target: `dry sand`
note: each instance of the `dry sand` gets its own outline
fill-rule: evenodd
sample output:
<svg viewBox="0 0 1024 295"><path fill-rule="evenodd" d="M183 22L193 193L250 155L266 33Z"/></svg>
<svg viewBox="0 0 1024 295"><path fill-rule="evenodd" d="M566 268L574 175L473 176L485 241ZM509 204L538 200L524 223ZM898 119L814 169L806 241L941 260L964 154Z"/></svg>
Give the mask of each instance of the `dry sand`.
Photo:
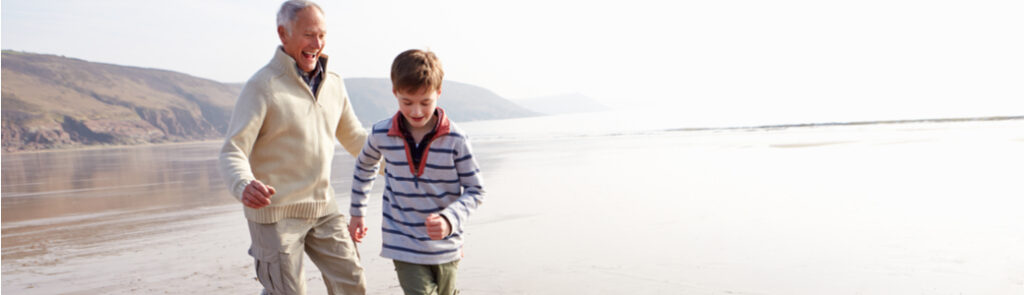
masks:
<svg viewBox="0 0 1024 295"><path fill-rule="evenodd" d="M1024 186L1020 186L1024 154L1024 122L1019 121L800 128L752 131L650 132L632 135L494 139L474 143L487 183L488 199L471 221L458 283L465 294L1024 294L1024 225L1019 213L1024 206ZM50 153L4 155L2 292L8 294L257 294L260 289L247 254L248 234L239 207L227 195L213 167L217 145L208 143L165 149L150 147L78 154ZM379 214L372 214L370 239L360 245L371 294L400 294L390 261L380 258ZM348 191L352 159L344 155L335 161L334 187L340 192ZM326 294L316 268L306 261L309 294ZM372 198L370 212L379 212L380 198ZM103 155L134 159L114 163Z"/></svg>

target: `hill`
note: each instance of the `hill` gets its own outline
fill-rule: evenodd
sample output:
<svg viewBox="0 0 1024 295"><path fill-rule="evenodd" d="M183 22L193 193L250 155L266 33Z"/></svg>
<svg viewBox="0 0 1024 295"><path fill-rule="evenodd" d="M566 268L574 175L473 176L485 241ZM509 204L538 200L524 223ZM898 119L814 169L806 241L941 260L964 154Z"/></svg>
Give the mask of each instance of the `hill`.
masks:
<svg viewBox="0 0 1024 295"><path fill-rule="evenodd" d="M456 122L513 118L540 115L501 97L488 89L464 83L445 81L442 86L442 92L438 101L440 107L444 108L450 118ZM395 98L391 91L392 87L390 80L382 78L351 78L345 80L346 84L353 106L357 111L357 115L365 126L392 116L397 112L398 108Z"/></svg>
<svg viewBox="0 0 1024 295"><path fill-rule="evenodd" d="M95 145L124 145L218 139L223 137L236 99L241 89L241 84L228 84L170 71L90 62L73 58L3 50L2 57L2 144L4 151L15 151L81 147ZM455 120L462 121L505 118L534 114L483 88L447 81L441 103ZM358 115L364 124L385 118L397 110L387 79L347 79L346 83Z"/></svg>
<svg viewBox="0 0 1024 295"><path fill-rule="evenodd" d="M95 63L73 58L8 51L2 51L2 113L3 147L5 151L72 147L88 145L113 145L195 140L215 138L225 131L238 90L224 84L171 71Z"/></svg>

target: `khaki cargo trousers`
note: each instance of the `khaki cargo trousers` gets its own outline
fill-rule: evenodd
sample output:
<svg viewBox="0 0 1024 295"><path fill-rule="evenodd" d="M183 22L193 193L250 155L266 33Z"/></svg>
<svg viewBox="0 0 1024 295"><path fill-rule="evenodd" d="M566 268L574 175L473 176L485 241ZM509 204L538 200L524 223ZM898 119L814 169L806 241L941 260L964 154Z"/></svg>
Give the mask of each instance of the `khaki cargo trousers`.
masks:
<svg viewBox="0 0 1024 295"><path fill-rule="evenodd" d="M252 245L248 253L255 259L257 277L264 288L263 294L278 295L306 294L306 289L303 268L303 251L307 254L321 272L329 294L365 294L365 279L357 251L349 235L345 216L339 213L335 213L316 219L283 219L273 224L248 223L252 240Z"/></svg>

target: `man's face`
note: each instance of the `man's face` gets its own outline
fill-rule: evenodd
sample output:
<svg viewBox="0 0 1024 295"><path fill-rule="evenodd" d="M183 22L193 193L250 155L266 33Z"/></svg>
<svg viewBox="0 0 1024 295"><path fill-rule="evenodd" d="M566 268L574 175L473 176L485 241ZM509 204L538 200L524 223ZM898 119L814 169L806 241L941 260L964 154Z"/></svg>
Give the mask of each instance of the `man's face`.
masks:
<svg viewBox="0 0 1024 295"><path fill-rule="evenodd" d="M310 6L297 13L296 18L292 24L291 32L289 33L286 28L279 26L278 31L285 52L295 60L300 69L306 72L311 72L314 68L325 44L326 25L324 21L323 15L317 8Z"/></svg>
<svg viewBox="0 0 1024 295"><path fill-rule="evenodd" d="M411 127L415 129L428 127L428 123L433 119L433 113L436 107L437 101L440 94L440 90L436 90L416 91L420 93L415 94L403 91L396 91L393 92L398 100L400 112L410 125Z"/></svg>

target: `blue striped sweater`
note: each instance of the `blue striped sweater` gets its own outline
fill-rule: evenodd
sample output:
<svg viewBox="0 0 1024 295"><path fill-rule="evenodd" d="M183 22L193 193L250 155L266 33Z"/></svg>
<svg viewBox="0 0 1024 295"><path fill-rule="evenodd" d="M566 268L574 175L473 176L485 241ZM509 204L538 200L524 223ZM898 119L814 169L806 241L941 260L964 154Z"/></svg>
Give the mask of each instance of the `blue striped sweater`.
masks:
<svg viewBox="0 0 1024 295"><path fill-rule="evenodd" d="M465 223L473 211L482 203L484 194L482 177L473 155L467 138L462 131L448 120L443 110L438 108L437 133L428 142L418 167L414 167L409 159L411 147L407 145L398 124L402 118L400 113L373 125L372 132L356 161L351 198L350 215L355 216L365 216L367 209L367 199L379 168L378 162L382 156L387 163L385 170L386 188L383 194L382 245L381 256L405 262L430 265L446 263L460 259ZM452 224L452 234L441 240L430 240L425 225L426 216L436 212L444 217Z"/></svg>

